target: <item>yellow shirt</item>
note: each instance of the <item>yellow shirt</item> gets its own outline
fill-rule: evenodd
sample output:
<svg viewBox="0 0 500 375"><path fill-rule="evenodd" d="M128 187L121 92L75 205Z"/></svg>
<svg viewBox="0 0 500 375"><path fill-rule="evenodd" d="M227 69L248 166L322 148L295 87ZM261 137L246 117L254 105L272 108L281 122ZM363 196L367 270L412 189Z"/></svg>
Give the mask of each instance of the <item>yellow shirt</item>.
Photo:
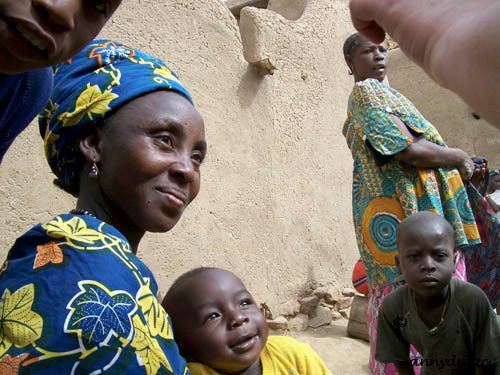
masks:
<svg viewBox="0 0 500 375"><path fill-rule="evenodd" d="M317 354L308 344L301 343L290 337L284 336L270 336L260 356L263 369L263 375L331 375L331 373ZM192 375L221 375L219 372L203 364L195 362L189 362L188 368Z"/></svg>

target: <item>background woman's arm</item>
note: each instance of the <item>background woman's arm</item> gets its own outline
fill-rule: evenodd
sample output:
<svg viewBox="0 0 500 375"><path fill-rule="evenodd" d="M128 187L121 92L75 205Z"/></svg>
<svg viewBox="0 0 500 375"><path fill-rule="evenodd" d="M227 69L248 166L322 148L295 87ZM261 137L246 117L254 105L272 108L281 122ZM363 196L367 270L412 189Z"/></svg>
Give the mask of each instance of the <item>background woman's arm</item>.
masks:
<svg viewBox="0 0 500 375"><path fill-rule="evenodd" d="M464 179L470 179L473 171L473 162L467 153L460 149L444 147L428 141L421 137L417 137L411 133L407 126L396 115L391 115L392 119L400 128L407 137L411 139L413 143L406 149L396 154L395 158L407 164L417 167L429 168L436 167L445 167L457 168Z"/></svg>

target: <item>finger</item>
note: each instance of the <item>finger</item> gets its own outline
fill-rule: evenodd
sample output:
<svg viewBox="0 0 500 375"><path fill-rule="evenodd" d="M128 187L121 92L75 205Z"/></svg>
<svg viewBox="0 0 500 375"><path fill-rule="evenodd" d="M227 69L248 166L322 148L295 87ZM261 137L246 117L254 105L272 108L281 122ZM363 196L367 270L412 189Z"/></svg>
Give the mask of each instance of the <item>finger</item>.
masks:
<svg viewBox="0 0 500 375"><path fill-rule="evenodd" d="M376 23L377 6L380 7L380 5L373 1L351 0L349 4L352 22L354 26L357 30L375 43L381 43L385 37L385 32L381 26Z"/></svg>

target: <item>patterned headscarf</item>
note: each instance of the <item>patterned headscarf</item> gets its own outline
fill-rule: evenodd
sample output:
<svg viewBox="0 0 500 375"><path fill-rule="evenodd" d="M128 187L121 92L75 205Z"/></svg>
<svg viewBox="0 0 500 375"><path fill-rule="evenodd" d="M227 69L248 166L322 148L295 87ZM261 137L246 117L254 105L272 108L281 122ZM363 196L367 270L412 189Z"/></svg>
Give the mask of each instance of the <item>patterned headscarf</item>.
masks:
<svg viewBox="0 0 500 375"><path fill-rule="evenodd" d="M70 60L54 67L54 87L51 98L39 117L40 134L44 140L45 154L51 170L66 186L75 190L78 181L80 152L79 151L79 141L101 120L132 99L157 90L172 90L180 93L193 103L190 95L180 82L176 74L169 69L161 60L111 40L95 40Z"/></svg>

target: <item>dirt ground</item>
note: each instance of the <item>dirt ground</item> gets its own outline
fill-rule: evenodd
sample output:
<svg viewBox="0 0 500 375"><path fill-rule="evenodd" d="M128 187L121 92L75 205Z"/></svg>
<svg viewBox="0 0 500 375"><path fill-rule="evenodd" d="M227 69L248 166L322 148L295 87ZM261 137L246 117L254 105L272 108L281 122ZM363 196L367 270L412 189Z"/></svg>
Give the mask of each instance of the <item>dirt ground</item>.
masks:
<svg viewBox="0 0 500 375"><path fill-rule="evenodd" d="M361 375L368 374L369 343L363 340L350 337L347 334L347 320L339 320L333 325L312 329L301 332L279 332L271 331L270 334L279 335L287 335L295 338L299 341L308 343L320 356L331 371L333 375Z"/></svg>

